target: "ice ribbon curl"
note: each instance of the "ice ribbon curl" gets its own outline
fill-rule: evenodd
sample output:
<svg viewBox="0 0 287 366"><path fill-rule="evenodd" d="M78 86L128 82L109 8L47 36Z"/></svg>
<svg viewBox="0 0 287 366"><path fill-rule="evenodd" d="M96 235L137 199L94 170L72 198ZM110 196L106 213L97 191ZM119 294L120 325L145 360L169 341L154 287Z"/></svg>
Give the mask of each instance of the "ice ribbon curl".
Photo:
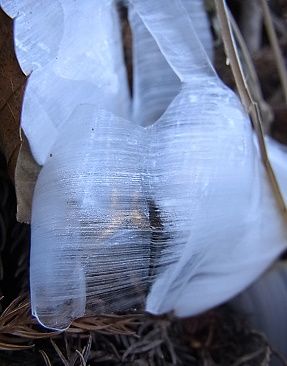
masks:
<svg viewBox="0 0 287 366"><path fill-rule="evenodd" d="M228 299L252 282L286 246L286 232L278 212L253 140L250 122L234 93L224 86L217 77L180 1L134 0L131 5L156 42L162 54L180 82L180 89L161 117L154 123L147 118L137 124L119 117L121 104L115 104L125 91L126 79L113 94L105 85L89 99L68 100L66 114L55 114L55 120L60 125L55 138L43 155L44 166L40 174L34 194L32 226L31 287L32 309L40 322L49 328L64 329L73 319L91 311L95 313L126 310L143 301L150 285L146 306L147 311L158 314L173 310L180 316L193 315ZM63 79L75 77L74 48L62 42L60 49L70 62L69 75ZM102 24L101 35L113 40L118 39L118 29L111 33L115 21L111 21L108 28ZM104 64L107 79L113 78L113 58ZM82 17L89 19L90 1L81 1ZM113 2L107 1L99 8L107 14L114 14ZM54 94L55 82L43 91L48 99ZM56 2L74 19L67 1ZM55 106L52 102L45 107L61 111L62 102ZM89 42L82 42L83 55L90 48ZM104 49L108 55L114 50L116 42ZM47 64L53 71L58 64L57 60ZM72 89L81 79L66 87L74 95ZM82 41L86 40L87 29L83 26ZM75 106L93 101L96 105ZM139 123L151 125L144 129ZM62 56L59 62L64 68ZM126 95L123 103L129 103Z"/></svg>
<svg viewBox="0 0 287 366"><path fill-rule="evenodd" d="M133 60L133 99L132 118L139 123L145 126L153 123L159 118L173 98L178 94L181 85L180 81L169 65L153 37L144 24L131 3L129 9L129 20L132 32L133 42L132 50ZM207 53L209 58L213 59L213 46L211 34L207 17L202 0L181 0Z"/></svg>
<svg viewBox="0 0 287 366"><path fill-rule="evenodd" d="M148 311L158 314L173 310L180 316L192 315L209 308L233 296L256 278L286 246L286 229L277 208L255 145L253 141L251 124L238 99L217 77L180 2L175 0L170 2L146 0L132 0L133 5L144 23L156 40L161 51L182 82L181 90L160 119L150 127L149 162L149 180L150 194L162 216L163 230L170 239L165 241L164 248L159 260L161 269L148 295L146 307Z"/></svg>

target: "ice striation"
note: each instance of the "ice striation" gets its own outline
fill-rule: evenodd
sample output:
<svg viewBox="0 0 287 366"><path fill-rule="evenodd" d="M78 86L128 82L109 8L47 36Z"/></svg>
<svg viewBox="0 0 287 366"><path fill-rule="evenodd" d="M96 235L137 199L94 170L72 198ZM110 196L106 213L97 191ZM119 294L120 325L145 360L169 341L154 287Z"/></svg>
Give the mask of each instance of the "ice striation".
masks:
<svg viewBox="0 0 287 366"><path fill-rule="evenodd" d="M172 100L179 92L181 84L179 79L173 71L160 50L155 40L148 30L135 10L133 5L130 2L129 11L129 19L131 26L133 42L133 103L133 108L132 117L136 122L146 126L151 124L159 118ZM207 53L211 60L213 57L213 45L207 17L202 0L182 0L182 2Z"/></svg>
<svg viewBox="0 0 287 366"><path fill-rule="evenodd" d="M78 107L60 131L65 138L65 144L59 139L51 150L51 154L40 173L35 189L32 212L31 289L32 311L41 323L51 328L60 329L66 328L74 318L90 313L108 313L114 311L122 311L143 303L147 289L150 257L150 234L147 205L142 186L142 178L143 170L141 157L144 149L144 131L141 127L103 110L99 110L90 104Z"/></svg>
<svg viewBox="0 0 287 366"><path fill-rule="evenodd" d="M161 224L152 238L151 253L155 259L155 278L147 298L146 308L150 313L159 314L173 311L180 316L194 315L223 302L239 292L258 277L286 247L287 241L286 227L277 207L254 141L250 121L235 94L218 79L180 1L172 1L132 0L134 8L156 41L162 53L181 81L181 89L160 118L149 127L148 164L148 192L159 214Z"/></svg>
<svg viewBox="0 0 287 366"><path fill-rule="evenodd" d="M194 315L230 299L255 280L287 246L287 233L265 174L249 120L236 95L220 81L211 64L211 38L201 1L169 0L130 0L129 14L133 36L134 62L134 96L131 107L123 58L119 23L114 0L106 0L96 3L89 1L52 0L48 5L32 0L13 3L7 0L0 0L0 4L15 21L15 42L18 59L23 70L30 74L23 105L22 125L36 159L43 166L36 185L33 201L30 279L32 311L42 325L52 329L66 329L73 319L86 315L132 310L144 306L149 313L160 314L172 311L181 316ZM270 153L280 183L286 181L283 151L270 141Z"/></svg>

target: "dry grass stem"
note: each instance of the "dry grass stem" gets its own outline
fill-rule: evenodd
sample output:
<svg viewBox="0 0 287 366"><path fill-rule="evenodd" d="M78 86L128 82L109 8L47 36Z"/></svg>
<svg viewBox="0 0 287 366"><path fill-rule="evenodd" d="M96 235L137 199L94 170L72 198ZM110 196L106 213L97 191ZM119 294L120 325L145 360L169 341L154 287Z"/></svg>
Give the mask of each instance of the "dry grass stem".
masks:
<svg viewBox="0 0 287 366"><path fill-rule="evenodd" d="M271 164L269 160L264 139L261 112L257 103L252 96L248 84L244 75L232 33L230 23L228 16L228 12L225 0L219 0L215 2L216 4L217 12L221 27L223 40L226 54L229 60L236 84L242 103L251 117L258 141L260 151L262 160L274 194L276 201L284 219L287 224L287 211L285 202Z"/></svg>

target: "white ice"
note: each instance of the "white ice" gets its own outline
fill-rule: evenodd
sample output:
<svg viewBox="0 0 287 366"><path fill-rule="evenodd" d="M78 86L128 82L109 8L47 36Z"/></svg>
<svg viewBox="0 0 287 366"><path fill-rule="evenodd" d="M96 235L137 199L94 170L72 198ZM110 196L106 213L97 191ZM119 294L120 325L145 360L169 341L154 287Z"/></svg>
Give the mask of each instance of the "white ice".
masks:
<svg viewBox="0 0 287 366"><path fill-rule="evenodd" d="M220 81L210 62L211 48L207 21L200 1L192 2L176 0L131 0L130 14L134 43L134 103L131 109L122 49L119 21L114 2L109 0L99 2L62 0L46 2L27 0L12 3L7 0L0 0L1 5L15 20L15 41L18 60L24 72L30 74L23 105L22 126L29 140L34 157L43 166L36 185L33 201L30 281L33 313L45 327L63 330L77 317L87 314L129 310L146 301L146 310L154 315L173 311L180 316L194 315L229 299L254 281L287 246L286 226L277 207L254 140L250 121L236 95ZM269 141L271 159L280 182L286 182L285 152L274 143ZM286 183L282 191L286 196Z"/></svg>

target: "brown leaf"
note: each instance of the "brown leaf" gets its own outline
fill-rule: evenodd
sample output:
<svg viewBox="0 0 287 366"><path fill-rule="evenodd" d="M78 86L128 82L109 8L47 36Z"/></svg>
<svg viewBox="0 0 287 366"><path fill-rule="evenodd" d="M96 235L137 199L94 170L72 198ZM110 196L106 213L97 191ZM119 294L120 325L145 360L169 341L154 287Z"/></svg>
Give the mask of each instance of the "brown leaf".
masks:
<svg viewBox="0 0 287 366"><path fill-rule="evenodd" d="M19 66L14 52L13 35L13 27L12 20L0 10L0 118L1 122L0 135L0 145L9 165L9 172L13 180L13 174L19 149L21 143L19 131L21 107L26 78Z"/></svg>
<svg viewBox="0 0 287 366"><path fill-rule="evenodd" d="M8 165L9 175L14 182L16 187L17 203L17 220L21 222L29 223L31 215L31 204L34 187L40 168L33 159L27 141L24 137L22 142L20 127L20 119L22 102L26 81L26 77L22 72L16 58L13 39L13 22L0 8L0 147L6 158Z"/></svg>
<svg viewBox="0 0 287 366"><path fill-rule="evenodd" d="M22 145L21 145L15 171L15 183L17 202L17 219L19 222L30 223L31 215L31 210L33 193L36 181L41 168L35 161L30 151L28 142L22 131Z"/></svg>

